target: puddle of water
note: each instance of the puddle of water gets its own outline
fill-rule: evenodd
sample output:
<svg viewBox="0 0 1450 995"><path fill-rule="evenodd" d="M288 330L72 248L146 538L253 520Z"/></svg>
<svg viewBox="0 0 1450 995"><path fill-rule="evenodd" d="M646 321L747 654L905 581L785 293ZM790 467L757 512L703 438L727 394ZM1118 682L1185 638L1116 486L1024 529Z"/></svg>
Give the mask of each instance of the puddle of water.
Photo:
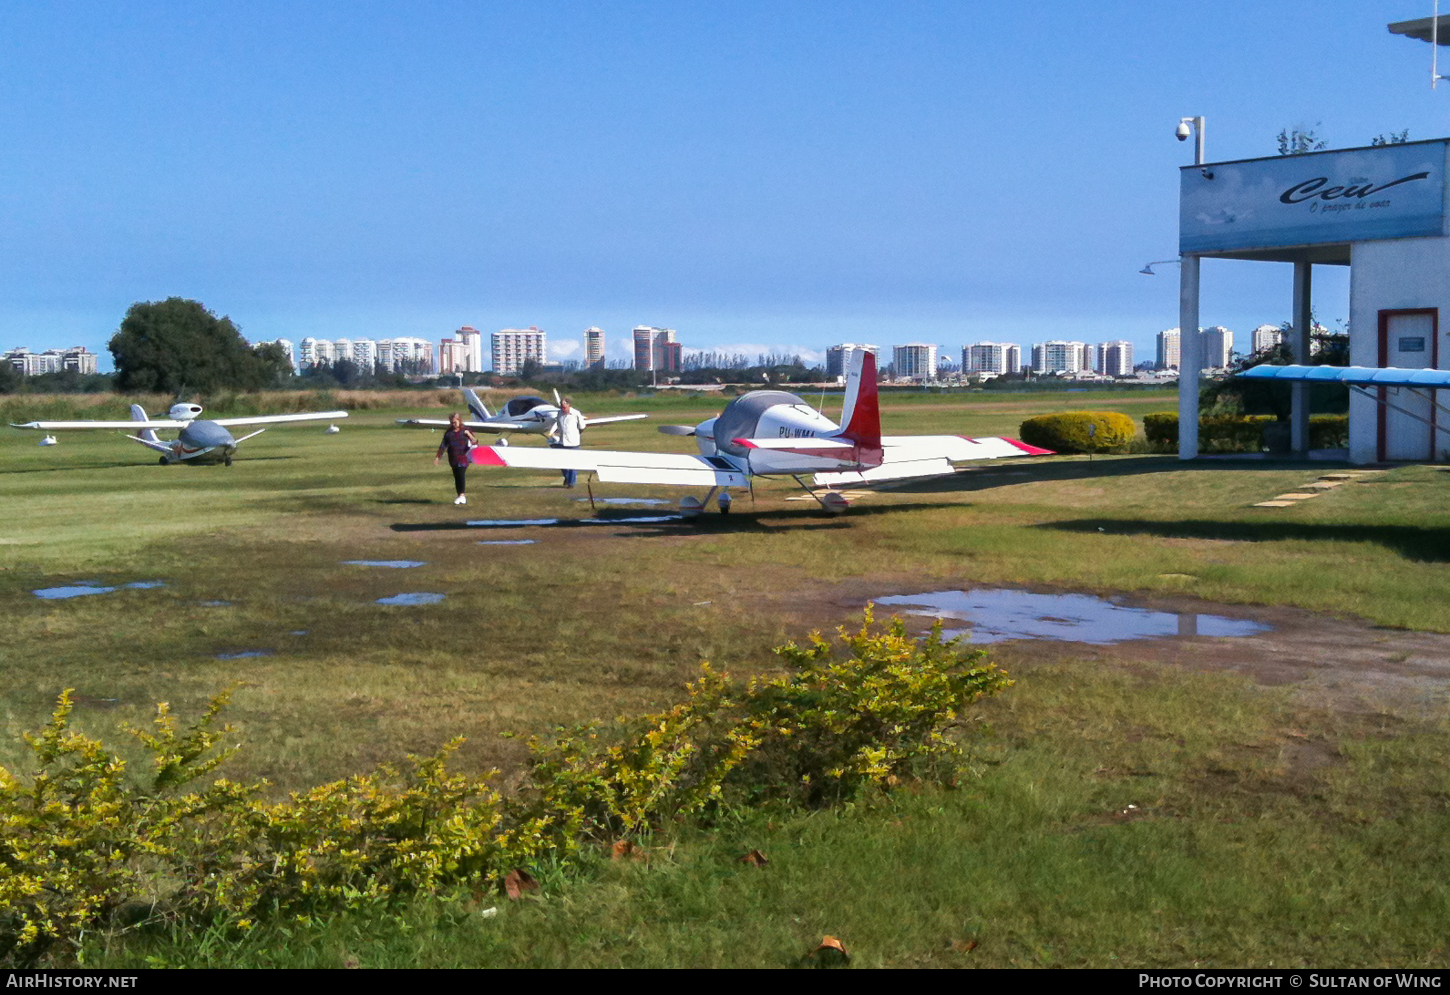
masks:
<svg viewBox="0 0 1450 995"><path fill-rule="evenodd" d="M232 606L234 603L228 600L207 600L199 603L201 606L212 607L225 607Z"/></svg>
<svg viewBox="0 0 1450 995"><path fill-rule="evenodd" d="M546 519L518 520L470 520L465 523L471 527L481 527L486 528L499 527L542 526L560 524L561 520L557 518L550 518Z"/></svg>
<svg viewBox="0 0 1450 995"><path fill-rule="evenodd" d="M672 503L665 499L615 497L601 498L597 497L593 499L582 497L575 498L576 502L592 503L594 505L634 505L657 506L666 505Z"/></svg>
<svg viewBox="0 0 1450 995"><path fill-rule="evenodd" d="M481 545L501 546L522 545L535 544L538 540L528 539L520 539L516 540L502 540L480 541L477 543Z"/></svg>
<svg viewBox="0 0 1450 995"><path fill-rule="evenodd" d="M118 588L96 585L84 584L33 590L33 594L42 599L49 600L59 600L96 594L111 593Z"/></svg>
<svg viewBox="0 0 1450 995"><path fill-rule="evenodd" d="M343 561L345 565L353 565L385 568L404 569L420 567L426 565L425 561L402 560L355 560L351 561Z"/></svg>
<svg viewBox="0 0 1450 995"><path fill-rule="evenodd" d="M944 629L945 636L966 636L971 643L987 644L1016 639L1047 639L1104 645L1134 639L1197 636L1242 637L1266 631L1271 627L1256 622L1207 614L1162 612L1122 606L1089 595L1050 595L1011 590L948 591L878 598L877 605L921 606L908 614L967 622L967 628Z"/></svg>
<svg viewBox="0 0 1450 995"><path fill-rule="evenodd" d="M164 586L164 581L154 580L133 582L114 586L103 585L95 582L83 582L78 584L33 590L33 594L42 599L49 600L60 600L96 594L112 593L121 589L152 589Z"/></svg>
<svg viewBox="0 0 1450 995"><path fill-rule="evenodd" d="M247 650L216 654L216 659L221 660L233 660L263 657L269 657L273 655L273 652L268 650Z"/></svg>
<svg viewBox="0 0 1450 995"><path fill-rule="evenodd" d="M505 520L471 520L466 523L470 527L493 528L564 525L575 526L635 524L649 524L683 520L683 515L673 514L661 516L640 516L600 519L561 519Z"/></svg>
<svg viewBox="0 0 1450 995"><path fill-rule="evenodd" d="M308 634L308 630L293 630L289 631L288 635L299 637L304 636Z"/></svg>
<svg viewBox="0 0 1450 995"><path fill-rule="evenodd" d="M402 593L389 597L377 599L376 604L395 606L429 605L439 603L445 599L445 595L440 593Z"/></svg>

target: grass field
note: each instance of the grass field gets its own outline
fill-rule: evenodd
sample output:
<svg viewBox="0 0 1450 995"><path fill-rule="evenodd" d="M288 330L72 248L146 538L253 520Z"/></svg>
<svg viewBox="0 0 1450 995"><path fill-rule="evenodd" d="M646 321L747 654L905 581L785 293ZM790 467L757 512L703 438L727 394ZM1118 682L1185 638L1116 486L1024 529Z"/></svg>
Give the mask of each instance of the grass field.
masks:
<svg viewBox="0 0 1450 995"><path fill-rule="evenodd" d="M590 504L548 475L472 469L468 507L454 507L447 470L431 466L438 435L392 427L406 409L359 408L334 437L313 426L277 429L247 443L234 467L156 466L145 450L109 432L68 434L48 449L21 431L0 436L0 599L6 620L0 765L24 770L20 733L43 724L61 688L77 688L79 724L115 743L117 723L145 724L157 700L190 715L230 681L244 682L228 714L243 748L227 772L294 791L466 737L462 769L518 771L519 735L656 708L676 700L702 659L741 673L772 668L772 646L857 619L866 600L884 595L983 586L1292 607L1365 622L1366 639L1397 629L1450 633L1450 480L1439 467L1390 468L1284 510L1252 507L1333 467L1287 463L1136 456L1001 463L874 494L837 519L777 481L737 498L735 514L687 523L607 524L669 507ZM480 919L472 895L424 901L402 912L345 918L286 940L264 931L248 941L192 935L97 941L88 963L407 966L790 965L833 933L863 966L1445 964L1445 809L1450 790L1443 686L1412 710L1394 702L1344 707L1225 673L1155 665L1151 652L1081 654L1017 642L993 651L1019 685L982 706L977 772L956 791L902 791L845 813L748 814L714 832L660 839L649 860L543 870L545 896ZM886 431L1013 435L1026 415L1079 408L1143 412L1173 409L1171 395L918 395L887 397ZM677 449L654 425L694 422L719 410L716 398L578 398L589 415L648 410L652 419L591 430L591 447ZM679 500L678 490L595 486L595 497ZM91 582L117 591L45 601L33 591ZM470 520L606 520L606 524L480 528ZM443 594L438 604L388 607L377 600L405 593ZM744 869L734 857L758 846L773 862ZM349 565L354 560L422 562L409 569Z"/></svg>

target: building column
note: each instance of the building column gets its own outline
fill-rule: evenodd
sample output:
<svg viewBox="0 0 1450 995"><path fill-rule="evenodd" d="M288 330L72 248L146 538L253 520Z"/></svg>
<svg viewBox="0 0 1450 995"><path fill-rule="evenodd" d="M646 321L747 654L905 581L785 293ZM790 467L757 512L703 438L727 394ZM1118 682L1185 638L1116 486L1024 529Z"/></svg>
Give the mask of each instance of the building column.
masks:
<svg viewBox="0 0 1450 995"><path fill-rule="evenodd" d="M1293 284L1293 332L1290 347L1293 363L1306 366L1310 361L1312 318L1311 296L1312 286L1312 264L1307 261L1296 261L1294 265ZM1291 385L1291 452L1307 456L1309 448L1310 384L1299 380Z"/></svg>
<svg viewBox="0 0 1450 995"><path fill-rule="evenodd" d="M1185 253L1181 258L1179 331L1180 335L1179 392L1179 458L1185 460L1198 457L1200 377L1203 366L1203 350L1199 326L1200 256Z"/></svg>

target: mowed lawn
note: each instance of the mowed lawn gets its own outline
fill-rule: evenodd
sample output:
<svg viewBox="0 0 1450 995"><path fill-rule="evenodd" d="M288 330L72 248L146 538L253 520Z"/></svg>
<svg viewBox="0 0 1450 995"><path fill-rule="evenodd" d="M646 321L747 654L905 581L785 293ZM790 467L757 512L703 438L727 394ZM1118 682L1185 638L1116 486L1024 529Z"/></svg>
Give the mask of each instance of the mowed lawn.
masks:
<svg viewBox="0 0 1450 995"><path fill-rule="evenodd" d="M35 433L0 435L0 600L6 621L0 766L26 769L20 734L43 723L62 688L76 688L78 724L125 749L117 725L147 723L158 700L187 717L228 684L241 683L228 716L242 749L227 773L294 791L468 737L458 761L463 770L518 772L524 736L668 705L704 659L739 673L773 668L772 646L856 620L872 596L979 586L1292 606L1391 627L1450 633L1450 477L1439 467L1399 467L1367 475L1286 509L1253 507L1336 468L1320 464L1134 456L1004 461L863 496L844 517L825 514L789 481L759 481L728 516L632 523L620 519L671 514L679 489L598 485L565 491L555 475L473 468L467 507L454 507L447 469L431 465L439 435L393 427L413 410L357 411L334 436L313 425L274 429L245 444L235 466L156 466L149 452L111 432L63 434L60 446L37 448ZM901 907L895 899L853 909L857 937L873 936L862 963L963 963L968 940L981 964L1120 963L1185 963L1211 948L1220 964L1271 962L1277 947L1262 935L1232 957L1235 932L1302 912L1292 894L1253 900L1254 880L1284 846L1341 846L1352 825L1384 829L1373 813L1346 811L1387 755L1403 767L1397 819L1423 827L1441 825L1447 785L1441 715L1335 715L1226 679L1110 662L1077 670L1059 654L1039 666L1018 646L1019 685L989 705L980 788L867 820L845 845L916 846L916 855L883 857L889 866L919 866L934 845L969 846L972 806L1010 803L1022 850L1001 858L1025 876L965 918ZM1174 408L1171 395L886 395L886 431L1015 435L1024 416L1074 408L1142 413ZM735 877L637 880L640 868L606 872L599 909L645 894L656 919L675 902L697 920L712 903L787 930L777 947L749 931L717 940L768 948L775 964L809 932L839 929L819 909L802 918L734 893ZM587 446L678 451L691 441L656 433L658 423L691 424L720 410L718 398L579 398L588 415L648 410L651 420L591 429ZM1058 897L1086 887L1097 858L1121 872L1152 851L1166 898L1114 946L1084 938L1116 915L1111 897ZM849 859L820 856L837 831L816 821L789 831L813 843L792 895L869 890ZM1443 945L1380 915L1368 929L1390 962L1444 963ZM1310 773L1267 757L1291 728L1318 742L1332 761ZM1207 844L1213 826L1231 825L1249 878L1202 888L1194 875L1232 863L1229 852ZM637 959L566 944L538 963L669 963L663 939ZM1352 873L1417 881L1444 868L1418 851ZM892 821L927 827L933 810L956 826L893 843ZM1153 770L1153 777L1072 774L1084 750L1110 771ZM33 591L87 583L115 591L47 601ZM927 916L935 933L907 940L886 923ZM729 950L705 945L673 963L732 963ZM1026 893L1035 923L992 921ZM1114 816L1150 797L1164 821ZM1311 851L1294 854L1296 874L1328 874ZM419 954L382 940L374 964ZM442 595L433 604L379 604L401 594ZM1344 893L1362 903L1376 897L1354 876ZM573 929L606 928L572 905ZM1058 845L1075 825L1086 834L1070 855ZM1071 890L1041 876L1071 864ZM1316 949L1298 924L1293 932L1296 956ZM1292 840L1262 835L1280 822L1297 826ZM348 561L417 561L415 568L357 565ZM1159 709L1159 718L1129 715L1136 701ZM559 518L559 525L470 525ZM683 860L708 862L718 839ZM957 881L985 882L976 864ZM1376 837L1376 854L1404 847Z"/></svg>

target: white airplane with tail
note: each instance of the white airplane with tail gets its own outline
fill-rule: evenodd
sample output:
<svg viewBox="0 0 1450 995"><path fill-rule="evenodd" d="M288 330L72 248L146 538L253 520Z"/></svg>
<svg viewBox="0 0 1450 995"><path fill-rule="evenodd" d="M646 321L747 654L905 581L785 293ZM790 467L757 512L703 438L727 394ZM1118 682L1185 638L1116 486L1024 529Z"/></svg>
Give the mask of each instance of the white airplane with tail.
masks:
<svg viewBox="0 0 1450 995"><path fill-rule="evenodd" d="M199 419L204 408L192 403L178 402L170 408L165 419L149 419L141 405L131 404L132 419L128 421L40 421L11 425L15 428L52 431L110 429L134 430L139 434L126 437L160 453L159 463L164 465L185 461L218 460L230 466L239 444L267 430L259 429L239 439L233 437L228 428L323 420L331 421L349 417L346 411L317 412L218 419ZM179 429L178 438L170 441L159 439L156 429Z"/></svg>
<svg viewBox="0 0 1450 995"><path fill-rule="evenodd" d="M476 430L504 433L513 432L548 435L553 429L562 405L561 400L555 390L555 403L551 404L541 397L531 395L515 397L509 400L497 414L492 413L472 389L465 388L462 393L474 420L463 421L464 427ZM595 418L585 418L585 427L615 422L644 419L647 414L630 414ZM399 419L398 424L410 427L449 428L449 420L423 419ZM497 444L507 446L507 440L501 436Z"/></svg>
<svg viewBox="0 0 1450 995"><path fill-rule="evenodd" d="M875 357L864 351L852 355L841 425L835 423L794 394L778 391L753 391L734 400L719 415L696 426L661 426L662 433L695 437L701 455L482 446L471 451L472 462L485 466L592 472L603 482L709 487L704 501L687 496L680 505L686 513L698 513L716 496L722 513L730 510L729 488L750 486L751 476L791 476L827 510L837 514L849 507L846 498L831 488L839 484L863 484L952 473L954 462L1032 455L1048 455L1052 453L1011 439L953 436L881 436Z"/></svg>

